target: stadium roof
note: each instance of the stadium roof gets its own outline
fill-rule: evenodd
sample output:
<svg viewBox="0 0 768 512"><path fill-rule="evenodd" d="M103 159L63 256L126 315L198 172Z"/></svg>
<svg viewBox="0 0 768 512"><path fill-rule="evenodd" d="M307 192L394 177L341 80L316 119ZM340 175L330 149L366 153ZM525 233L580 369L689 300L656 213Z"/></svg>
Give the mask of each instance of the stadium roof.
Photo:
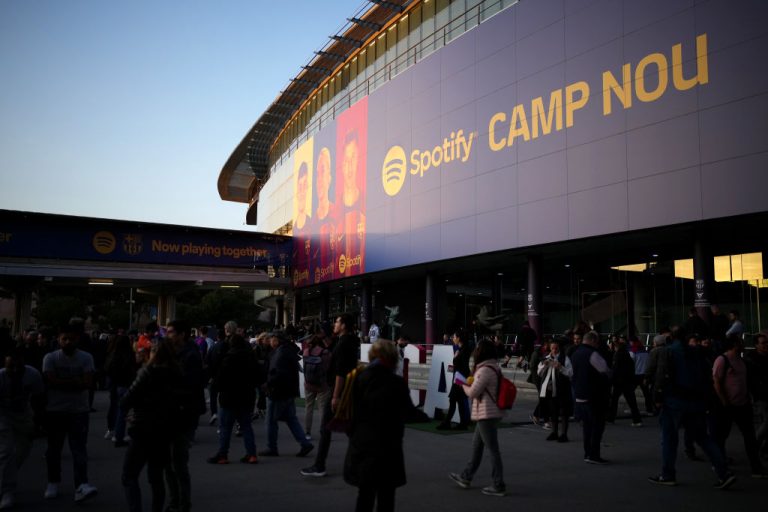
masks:
<svg viewBox="0 0 768 512"><path fill-rule="evenodd" d="M331 76L353 58L364 45L415 0L369 0L363 4L329 40L309 61L278 95L240 142L223 167L218 177L218 189L221 199L234 202L251 203L247 219L249 223L255 223L255 196L269 177L269 150L281 132L313 92L321 88Z"/></svg>

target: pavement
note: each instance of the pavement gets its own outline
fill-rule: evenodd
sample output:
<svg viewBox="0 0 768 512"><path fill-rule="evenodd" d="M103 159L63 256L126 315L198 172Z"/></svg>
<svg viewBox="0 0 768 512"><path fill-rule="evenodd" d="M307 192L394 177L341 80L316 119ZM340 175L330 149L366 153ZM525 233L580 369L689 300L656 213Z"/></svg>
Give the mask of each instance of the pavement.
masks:
<svg viewBox="0 0 768 512"><path fill-rule="evenodd" d="M571 424L569 444L544 441L549 432L526 421L536 402L535 392L523 387L514 409L507 414L508 426L499 432L508 496L496 497L481 495L480 488L490 484L490 462L486 456L470 489L462 489L448 479L448 472L460 472L470 455L472 433L441 434L408 428L405 435L407 485L397 490L396 509L402 511L495 511L505 509L520 511L605 511L730 510L749 511L765 510L768 494L768 480L752 480L739 431L733 431L728 448L738 480L730 490L722 491L711 488L715 479L707 462L691 462L681 455L678 460L678 487L651 485L646 478L660 471L660 434L656 418L646 417L642 428L632 428L628 417L619 417L614 425L607 425L602 456L612 463L603 467L583 463L580 425ZM342 469L347 443L345 435L335 433L327 465L327 477L300 477L299 470L313 463L314 452L302 459L295 457L299 447L282 423L279 438L280 457L261 458L258 465L247 465L236 462L244 452L241 438L233 438L229 465L209 465L204 460L216 452L216 429L202 417L190 458L194 509L210 511L268 510L272 512L306 510L316 512L354 510L356 489L343 482ZM72 466L68 448L64 447L62 484L57 500L43 500L42 496L46 483L44 453L45 439L36 441L29 459L20 470L16 509L34 511L86 510L97 511L127 511L120 478L124 450L103 439L108 396L104 391L97 393L88 442L90 482L98 488L98 495L81 504L73 504ZM253 421L258 450L265 449L264 419ZM142 485L145 510L149 510L149 487L143 474ZM316 414L314 436L318 435L319 419Z"/></svg>

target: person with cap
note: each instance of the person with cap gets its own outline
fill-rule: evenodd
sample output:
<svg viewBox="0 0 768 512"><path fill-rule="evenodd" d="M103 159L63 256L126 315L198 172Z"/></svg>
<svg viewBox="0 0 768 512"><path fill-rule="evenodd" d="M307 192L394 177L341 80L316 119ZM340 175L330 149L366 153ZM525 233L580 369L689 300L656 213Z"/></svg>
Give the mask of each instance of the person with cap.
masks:
<svg viewBox="0 0 768 512"><path fill-rule="evenodd" d="M299 394L299 356L298 349L283 332L277 331L270 334L270 344L273 349L269 359L266 384L267 394L267 409L266 418L267 440L267 449L258 453L262 456L278 456L277 438L278 434L278 421L285 422L296 440L300 447L297 457L304 457L312 451L314 446L306 437L305 433L296 415L295 399Z"/></svg>

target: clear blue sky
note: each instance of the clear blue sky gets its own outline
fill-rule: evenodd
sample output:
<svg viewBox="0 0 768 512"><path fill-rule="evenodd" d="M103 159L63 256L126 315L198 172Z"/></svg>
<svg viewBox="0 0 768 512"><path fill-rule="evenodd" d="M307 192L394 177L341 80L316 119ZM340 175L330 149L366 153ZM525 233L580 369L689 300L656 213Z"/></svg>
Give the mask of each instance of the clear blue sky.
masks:
<svg viewBox="0 0 768 512"><path fill-rule="evenodd" d="M216 186L220 168L255 121L289 81L362 4L361 0L293 0L289 1L233 0L2 0L0 8L0 208L7 209L235 229L253 229L244 225L246 205L221 201Z"/></svg>

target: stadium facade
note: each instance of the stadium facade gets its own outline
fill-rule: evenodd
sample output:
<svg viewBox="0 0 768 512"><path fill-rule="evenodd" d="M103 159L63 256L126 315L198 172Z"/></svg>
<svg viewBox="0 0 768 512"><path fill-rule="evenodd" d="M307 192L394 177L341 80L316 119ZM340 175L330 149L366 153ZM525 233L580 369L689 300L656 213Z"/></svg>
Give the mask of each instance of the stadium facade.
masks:
<svg viewBox="0 0 768 512"><path fill-rule="evenodd" d="M749 332L761 329L767 313L762 301L768 171L768 4L762 1L688 0L495 0L393 0L366 3L310 60L255 123L223 167L217 183L221 199L248 203L246 220L262 231L293 235L292 308L294 319L326 318L342 310L358 314L363 331L374 318L380 325L392 322L417 341L431 343L457 325L488 331L514 332L525 318L540 332L561 332L582 319L603 332L651 333L663 325L682 321L692 306L707 320L712 302L740 312Z"/></svg>

